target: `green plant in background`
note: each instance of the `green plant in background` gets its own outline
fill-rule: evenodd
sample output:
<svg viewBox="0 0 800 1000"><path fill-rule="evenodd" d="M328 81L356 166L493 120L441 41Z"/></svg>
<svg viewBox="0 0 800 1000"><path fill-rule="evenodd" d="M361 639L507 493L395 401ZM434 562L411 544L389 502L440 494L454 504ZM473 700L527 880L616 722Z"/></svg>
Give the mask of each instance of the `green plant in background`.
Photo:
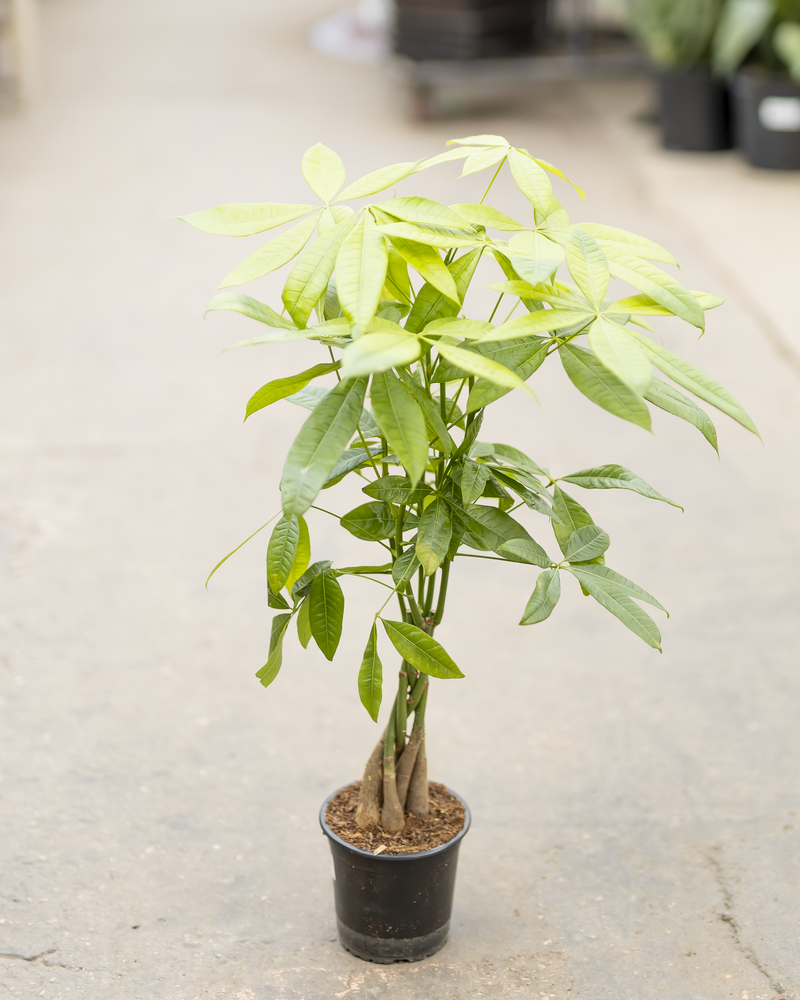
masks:
<svg viewBox="0 0 800 1000"><path fill-rule="evenodd" d="M771 72L778 74L787 72L796 83L800 81L800 0L726 0L712 46L712 63L714 71L721 76L731 76L753 52L756 63Z"/></svg>
<svg viewBox="0 0 800 1000"><path fill-rule="evenodd" d="M641 41L653 63L661 69L670 70L686 69L709 62L712 39L718 23L722 0L621 0L615 5L622 14L629 28Z"/></svg>
<svg viewBox="0 0 800 1000"><path fill-rule="evenodd" d="M459 679L463 673L433 634L444 618L452 566L464 557L528 565L539 572L520 624L537 624L548 618L558 603L565 574L648 645L660 650L660 630L641 604L664 610L654 596L605 563L611 539L567 489L622 489L675 505L633 472L613 462L556 475L513 445L480 439L485 410L538 372L560 365L577 391L604 410L649 431L652 405L689 422L717 449L713 421L682 389L758 433L743 408L720 384L663 346L647 317L676 317L703 331L705 311L723 300L687 289L659 265L674 266L672 255L650 240L605 224L573 224L552 190L549 175L563 176L554 166L490 134L452 140L453 149L430 159L385 167L346 186L345 168L336 154L319 143L304 154L301 173L322 204L230 204L183 217L205 232L242 237L290 225L235 268L222 283L223 290L255 280L295 260L284 283L282 312L239 291L222 291L207 309L237 311L259 322L264 332L241 344L271 344L305 340L318 358L302 373L269 381L248 401L245 418L283 399L312 411L288 450L280 485L282 504L267 547L268 603L275 611L267 662L256 674L265 688L277 678L291 622L304 648L312 641L332 661L342 632L345 598L340 581L356 575L384 592L371 621L364 624L366 644L357 679L359 697L374 721L379 717L384 680L379 643L388 640L402 661L386 726L365 770L356 820L364 829L378 825L391 834L403 828L405 810L424 816L428 809L424 719L430 678ZM329 560L312 561L306 511L331 511L317 497L347 477L358 477L366 501L336 517L344 531L375 545L379 557L370 565L334 567ZM480 201L445 205L423 196L374 197L425 168L464 158L463 177L492 167L493 177ZM520 222L485 204L485 198L506 163L533 218ZM497 301L488 317L474 317L467 296L482 259L497 267ZM639 290L616 301L608 297L611 278Z"/></svg>

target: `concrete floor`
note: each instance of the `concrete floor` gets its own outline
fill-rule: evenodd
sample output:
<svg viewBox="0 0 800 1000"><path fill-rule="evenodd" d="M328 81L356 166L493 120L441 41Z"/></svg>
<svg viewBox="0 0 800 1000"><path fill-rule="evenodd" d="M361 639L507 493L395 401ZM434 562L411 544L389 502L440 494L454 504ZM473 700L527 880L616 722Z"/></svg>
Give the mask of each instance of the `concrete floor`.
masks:
<svg viewBox="0 0 800 1000"><path fill-rule="evenodd" d="M374 69L331 62L307 49L307 25L334 6L326 2L43 0L46 90L35 108L0 119L1 271L0 529L4 552L0 721L0 995L23 998L238 998L438 998L756 1000L800 993L800 790L798 786L798 416L797 243L800 179L751 171L735 157L664 154L634 117L649 106L645 82L605 83L526 92L512 108L451 123L410 124L389 78ZM252 332L241 316L201 314L217 282L247 251L243 244L207 236L165 218L231 200L305 200L297 164L304 148L320 140L340 150L352 178L383 164L439 151L447 137L497 131L560 165L590 192L585 209L565 190L575 216L635 229L668 245L682 262L685 281L728 298L699 342L687 327L669 341L733 390L763 431L763 445L721 416L721 463L691 427L657 417L654 437L585 405L557 374L535 377L541 407L519 394L496 409L484 437L518 444L561 473L607 460L624 463L686 506L686 514L632 495L588 495L587 504L613 539L611 564L654 592L670 610L661 658L595 605L570 590L551 621L534 629L515 628L533 576L464 560L441 637L468 677L431 691L431 775L459 790L473 806L474 826L463 846L451 942L437 957L417 965L380 968L353 959L335 943L328 855L315 815L327 791L357 776L376 730L355 699L355 674L375 596L359 581L349 583L346 633L334 665L292 647L280 679L267 693L254 681L267 645L262 543L251 543L203 590L208 567L275 511L284 432L299 426L303 414L288 405L240 425L245 399L266 380L311 364L306 345L220 354L222 347ZM364 549L311 518L314 558L361 559ZM457 170L443 166L421 178L431 197L473 199L483 178L451 184ZM501 184L498 208L519 205Z"/></svg>

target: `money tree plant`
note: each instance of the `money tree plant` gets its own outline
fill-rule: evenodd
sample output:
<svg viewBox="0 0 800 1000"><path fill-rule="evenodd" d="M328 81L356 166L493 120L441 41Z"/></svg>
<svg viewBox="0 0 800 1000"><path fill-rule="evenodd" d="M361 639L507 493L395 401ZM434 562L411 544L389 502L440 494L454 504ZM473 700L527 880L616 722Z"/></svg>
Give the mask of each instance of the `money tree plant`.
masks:
<svg viewBox="0 0 800 1000"><path fill-rule="evenodd" d="M560 364L576 391L615 416L649 430L652 405L692 424L716 451L716 431L710 418L683 389L757 433L745 411L725 388L663 345L648 317L676 317L703 331L705 312L723 300L686 288L662 266L677 263L665 249L645 238L602 223L573 224L551 188L550 176L567 179L552 165L492 134L452 140L450 150L426 160L389 165L348 185L339 156L320 143L302 157L302 175L321 204L228 204L181 218L201 231L230 236L247 236L289 225L226 276L207 309L236 311L260 323L262 332L241 345L308 341L309 368L263 384L247 403L245 419L282 399L311 410L286 455L266 558L268 603L275 611L267 660L256 676L266 688L279 676L284 641L293 622L304 649L312 640L331 661L341 640L345 600L341 582L352 575L374 582L379 592L373 618L363 623L365 651L353 683L368 714L379 720L386 643L400 655L399 675L383 734L366 764L357 811L358 825L398 833L408 812L424 816L429 808L424 722L430 679L458 679L464 675L434 634L444 620L450 577L462 557L526 564L538 573L519 623L532 626L549 618L559 600L564 575L654 649L660 649L660 631L641 603L664 610L654 596L606 564L609 537L568 490L624 489L672 504L634 472L614 463L556 475L514 445L481 440L485 410L514 389L528 390L531 377ZM375 564L343 567L312 559L306 512L332 507L317 498L347 477L361 483L365 502L336 516L343 530L376 546ZM446 205L419 195L380 194L433 165L464 159L462 178L490 168L495 172L479 201ZM284 284L281 311L234 289L292 263ZM495 179L506 164L521 193L519 221L485 204ZM482 259L493 265L497 300L488 316L472 313L468 294ZM609 298L611 278L633 287L636 293Z"/></svg>

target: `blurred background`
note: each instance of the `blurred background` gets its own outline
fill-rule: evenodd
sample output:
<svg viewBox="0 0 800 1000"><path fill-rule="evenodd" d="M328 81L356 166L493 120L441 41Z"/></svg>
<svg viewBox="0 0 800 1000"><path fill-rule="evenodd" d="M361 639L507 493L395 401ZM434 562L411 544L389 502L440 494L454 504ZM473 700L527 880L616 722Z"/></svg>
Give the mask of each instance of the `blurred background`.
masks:
<svg viewBox="0 0 800 1000"><path fill-rule="evenodd" d="M5 0L0 6L0 449L0 992L19 997L297 998L655 997L752 1000L800 993L800 797L797 781L798 399L797 244L800 217L797 11L789 0L562 2L368 2L348 7L328 0ZM524 566L505 574L475 560L458 575L441 639L468 677L431 691L429 771L465 796L476 818L462 849L452 940L440 955L417 966L365 967L336 944L326 848L315 815L327 793L359 775L376 729L359 704L354 680L375 598L359 580L348 583L344 638L334 664L290 646L279 681L265 692L253 677L266 658L269 624L260 535L203 587L209 569L275 512L285 444L305 415L287 404L242 422L245 402L262 383L310 366L309 345L294 343L222 353L253 326L237 314L201 316L220 279L260 242L205 236L173 218L229 201L306 201L299 165L304 150L320 140L341 154L351 180L386 164L436 154L450 137L498 133L555 164L587 191L585 203L564 184L556 191L574 219L614 224L660 242L679 259L684 284L726 297L703 337L664 325L665 342L723 383L753 415L764 444L720 416L720 462L691 426L656 419L652 436L578 399L556 369L534 377L539 404L509 394L482 433L520 447L560 474L608 461L626 465L686 508L684 513L630 494L585 501L612 539L614 566L655 594L670 611L661 658L575 592L543 626L515 628L534 581ZM487 182L447 163L405 183L401 190L452 202L477 201ZM314 512L313 559L360 562L367 549ZM501 174L493 204L512 215L525 208ZM281 285L271 275L247 291L273 303Z"/></svg>

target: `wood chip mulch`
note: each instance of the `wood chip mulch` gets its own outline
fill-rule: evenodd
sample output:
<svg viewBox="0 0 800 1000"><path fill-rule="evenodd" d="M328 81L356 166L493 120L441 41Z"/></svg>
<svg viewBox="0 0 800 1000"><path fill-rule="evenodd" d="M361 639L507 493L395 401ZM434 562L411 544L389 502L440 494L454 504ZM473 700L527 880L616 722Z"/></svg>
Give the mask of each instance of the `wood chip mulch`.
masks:
<svg viewBox="0 0 800 1000"><path fill-rule="evenodd" d="M357 781L339 791L331 800L326 811L326 821L333 832L343 840L352 845L371 852L392 855L425 851L445 844L461 831L466 816L461 802L440 783L429 782L430 811L428 817L422 818L407 813L405 827L399 834L391 835L379 829L363 831L355 824L355 815L361 782Z"/></svg>

